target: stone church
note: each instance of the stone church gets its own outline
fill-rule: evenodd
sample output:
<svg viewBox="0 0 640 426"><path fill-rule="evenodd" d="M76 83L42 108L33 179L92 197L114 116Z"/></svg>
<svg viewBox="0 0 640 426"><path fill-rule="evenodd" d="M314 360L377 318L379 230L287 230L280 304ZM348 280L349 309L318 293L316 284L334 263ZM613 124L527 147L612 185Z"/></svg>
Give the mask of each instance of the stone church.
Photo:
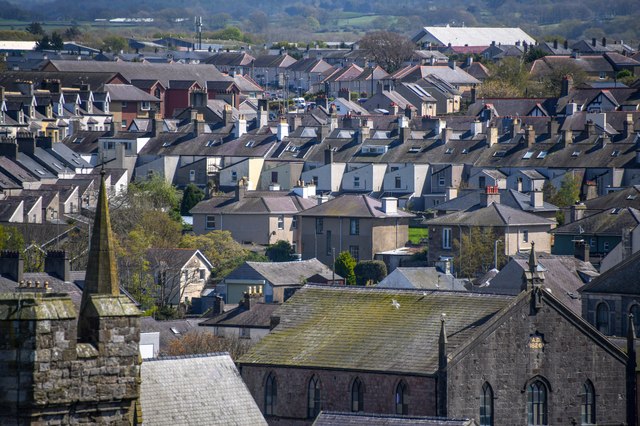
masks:
<svg viewBox="0 0 640 426"><path fill-rule="evenodd" d="M432 416L474 419L480 425L509 425L636 424L635 352L633 334L627 340L629 356L557 299L544 285L544 275L533 249L523 279L525 290L517 296L479 294L448 291L421 291L375 288L341 288L307 285L297 292L278 312L274 330L238 361L242 376L270 425L310 425L320 411L377 413L387 415Z"/></svg>
<svg viewBox="0 0 640 426"><path fill-rule="evenodd" d="M14 293L0 294L0 425L48 424L88 424L131 425L140 422L139 397L140 393L139 310L128 298L120 295L115 258L114 239L111 231L105 182L103 173L95 218L85 282L79 313L68 295L48 292L44 287L35 287L21 283Z"/></svg>

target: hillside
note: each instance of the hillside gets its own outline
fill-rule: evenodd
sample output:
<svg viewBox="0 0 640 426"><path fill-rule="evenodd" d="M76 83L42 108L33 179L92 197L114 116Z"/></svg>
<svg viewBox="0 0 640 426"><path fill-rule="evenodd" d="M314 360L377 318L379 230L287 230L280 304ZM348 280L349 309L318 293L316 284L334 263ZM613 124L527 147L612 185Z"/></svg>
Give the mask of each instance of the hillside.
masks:
<svg viewBox="0 0 640 426"><path fill-rule="evenodd" d="M378 0L310 0L303 2L299 0L237 0L233 2L215 2L207 0L141 0L134 2L123 0L100 1L85 0L79 8L77 0L9 0L2 0L0 18L9 19L54 20L90 21L120 17L154 17L157 29L176 29L175 18L189 18L186 22L191 22L192 16L203 16L206 30L213 30L228 24L238 25L247 32L264 34L269 39L286 37L297 34L303 38L313 39L313 34L336 33L358 34L373 29L389 29L409 34L414 33L423 25L519 26L537 37L585 38L602 37L636 43L640 38L640 11L635 0L615 0L608 2L604 14L601 0L568 1L560 0L543 0L532 2L524 0L397 0L393 2ZM189 25L184 24L183 29L188 30Z"/></svg>

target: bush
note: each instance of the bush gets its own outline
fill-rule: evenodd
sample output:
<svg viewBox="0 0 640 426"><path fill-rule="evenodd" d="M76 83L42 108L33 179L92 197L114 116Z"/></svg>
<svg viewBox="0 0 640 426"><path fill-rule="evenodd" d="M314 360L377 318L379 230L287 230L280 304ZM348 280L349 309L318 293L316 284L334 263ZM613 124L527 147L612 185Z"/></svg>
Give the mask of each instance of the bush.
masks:
<svg viewBox="0 0 640 426"><path fill-rule="evenodd" d="M356 284L361 286L377 284L387 276L387 269L385 263L379 260L370 260L366 261L361 261L355 266L354 271L356 278Z"/></svg>
<svg viewBox="0 0 640 426"><path fill-rule="evenodd" d="M334 267L334 271L339 275L345 278L345 283L348 285L356 285L356 278L354 273L354 269L356 265L356 260L352 257L350 253L345 251L346 252L341 252L335 261Z"/></svg>

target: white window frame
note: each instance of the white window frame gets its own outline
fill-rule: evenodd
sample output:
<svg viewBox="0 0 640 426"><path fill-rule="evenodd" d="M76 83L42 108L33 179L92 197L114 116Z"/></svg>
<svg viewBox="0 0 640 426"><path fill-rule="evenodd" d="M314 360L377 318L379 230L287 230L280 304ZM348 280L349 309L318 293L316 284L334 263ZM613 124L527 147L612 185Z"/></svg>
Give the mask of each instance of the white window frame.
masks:
<svg viewBox="0 0 640 426"><path fill-rule="evenodd" d="M443 228L442 231L442 248L445 249L451 249L451 233L452 229L450 228Z"/></svg>
<svg viewBox="0 0 640 426"><path fill-rule="evenodd" d="M278 230L282 230L284 229L284 225L285 221L284 215L279 215L277 219L277 228Z"/></svg>
<svg viewBox="0 0 640 426"><path fill-rule="evenodd" d="M143 111L149 111L151 108L151 103L148 101L141 101L140 104L140 109Z"/></svg>

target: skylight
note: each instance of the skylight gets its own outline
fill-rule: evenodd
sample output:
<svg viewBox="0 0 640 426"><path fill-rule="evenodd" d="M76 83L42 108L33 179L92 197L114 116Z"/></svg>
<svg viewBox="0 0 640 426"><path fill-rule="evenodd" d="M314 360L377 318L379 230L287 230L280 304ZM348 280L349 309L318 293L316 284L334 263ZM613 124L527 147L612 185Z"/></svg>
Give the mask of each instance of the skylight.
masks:
<svg viewBox="0 0 640 426"><path fill-rule="evenodd" d="M414 147L410 147L408 152L411 153L419 153L421 150L422 149L418 146L412 146Z"/></svg>
<svg viewBox="0 0 640 426"><path fill-rule="evenodd" d="M527 151L523 156L522 158L525 159L529 159L533 156L534 152L535 151Z"/></svg>
<svg viewBox="0 0 640 426"><path fill-rule="evenodd" d="M538 159L542 159L546 157L548 152L549 151L540 151L537 156Z"/></svg>
<svg viewBox="0 0 640 426"><path fill-rule="evenodd" d="M611 154L612 157L618 157L620 155L620 151L618 150L614 150Z"/></svg>
<svg viewBox="0 0 640 426"><path fill-rule="evenodd" d="M248 147L253 147L255 143L255 141L253 140L251 140L247 142L245 146Z"/></svg>
<svg viewBox="0 0 640 426"><path fill-rule="evenodd" d="M581 151L573 151L572 156L573 157L578 157L580 155Z"/></svg>
<svg viewBox="0 0 640 426"><path fill-rule="evenodd" d="M445 154L452 154L454 152L454 148L447 148L445 152Z"/></svg>
<svg viewBox="0 0 640 426"><path fill-rule="evenodd" d="M506 151L497 151L492 155L495 157L505 157L506 153Z"/></svg>

